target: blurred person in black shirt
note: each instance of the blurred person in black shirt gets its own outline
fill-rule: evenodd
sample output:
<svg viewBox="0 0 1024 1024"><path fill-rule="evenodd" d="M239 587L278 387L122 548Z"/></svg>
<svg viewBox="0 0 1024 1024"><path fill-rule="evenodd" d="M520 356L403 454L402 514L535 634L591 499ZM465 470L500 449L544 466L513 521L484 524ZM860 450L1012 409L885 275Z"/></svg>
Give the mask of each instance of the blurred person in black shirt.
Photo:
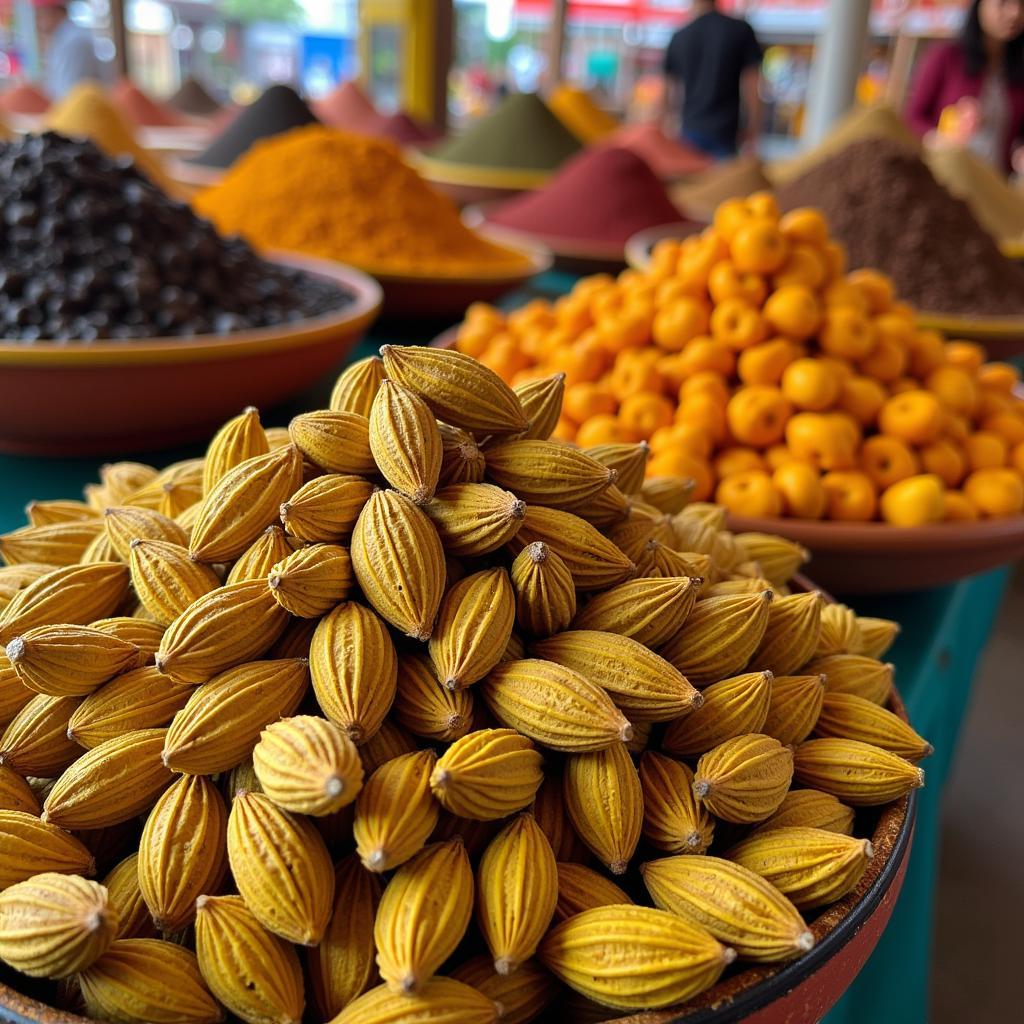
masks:
<svg viewBox="0 0 1024 1024"><path fill-rule="evenodd" d="M762 51L752 28L746 21L724 15L715 9L715 0L694 0L692 20L672 36L665 54L665 109L675 115L681 105L682 139L716 159L733 157L740 148L753 148L760 127L761 111L759 88Z"/></svg>

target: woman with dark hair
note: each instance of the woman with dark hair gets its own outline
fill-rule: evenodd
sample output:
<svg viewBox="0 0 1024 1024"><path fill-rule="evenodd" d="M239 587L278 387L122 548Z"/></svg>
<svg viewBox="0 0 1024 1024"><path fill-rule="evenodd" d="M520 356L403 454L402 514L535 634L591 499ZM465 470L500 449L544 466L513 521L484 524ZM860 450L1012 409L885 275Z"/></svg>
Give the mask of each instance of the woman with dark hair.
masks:
<svg viewBox="0 0 1024 1024"><path fill-rule="evenodd" d="M906 110L907 121L924 138L937 129L944 111L952 108L961 134L971 149L994 165L1008 171L1024 134L1024 0L973 0L958 39L934 45L925 55L916 71Z"/></svg>

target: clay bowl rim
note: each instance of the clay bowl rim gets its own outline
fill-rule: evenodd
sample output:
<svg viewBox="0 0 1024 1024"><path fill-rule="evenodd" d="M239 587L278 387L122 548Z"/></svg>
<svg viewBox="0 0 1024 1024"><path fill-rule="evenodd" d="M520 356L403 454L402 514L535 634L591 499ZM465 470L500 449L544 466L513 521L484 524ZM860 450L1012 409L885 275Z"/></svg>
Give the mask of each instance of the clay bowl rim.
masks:
<svg viewBox="0 0 1024 1024"><path fill-rule="evenodd" d="M626 262L630 268L642 272L649 269L652 249L656 243L665 239L675 239L680 240L693 236L708 227L708 222L690 216L675 224L661 226L645 229L631 236L625 247ZM690 228L690 230L679 232L681 226Z"/></svg>
<svg viewBox="0 0 1024 1024"><path fill-rule="evenodd" d="M31 343L0 340L0 366L53 368L155 365L212 361L303 347L330 334L347 335L367 328L379 312L383 299L383 290L369 274L348 265L288 253L266 253L267 260L292 269L298 269L333 282L353 293L355 299L340 310L288 324L253 329L223 336L208 335L190 339L159 337L111 342L58 342L43 340Z"/></svg>
<svg viewBox="0 0 1024 1024"><path fill-rule="evenodd" d="M967 315L920 310L916 310L916 319L918 326L924 329L936 330L950 336L964 336L974 339L1000 341L1018 341L1024 339L1024 315L1001 315L995 316Z"/></svg>

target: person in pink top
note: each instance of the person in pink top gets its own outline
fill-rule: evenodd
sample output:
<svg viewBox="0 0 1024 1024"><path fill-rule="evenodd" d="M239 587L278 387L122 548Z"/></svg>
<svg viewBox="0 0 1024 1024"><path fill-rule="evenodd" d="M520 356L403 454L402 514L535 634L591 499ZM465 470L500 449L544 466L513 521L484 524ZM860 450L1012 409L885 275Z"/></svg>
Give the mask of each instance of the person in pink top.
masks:
<svg viewBox="0 0 1024 1024"><path fill-rule="evenodd" d="M926 140L938 128L943 112L952 107L957 134L971 149L997 167L1007 171L1024 160L1024 0L973 0L959 38L931 46L916 69L905 113L909 125Z"/></svg>

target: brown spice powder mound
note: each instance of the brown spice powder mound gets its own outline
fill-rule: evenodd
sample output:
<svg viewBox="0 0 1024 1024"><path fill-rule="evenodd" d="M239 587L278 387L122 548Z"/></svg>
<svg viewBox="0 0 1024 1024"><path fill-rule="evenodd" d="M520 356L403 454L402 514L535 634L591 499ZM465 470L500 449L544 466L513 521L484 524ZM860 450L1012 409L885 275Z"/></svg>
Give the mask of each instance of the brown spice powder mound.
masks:
<svg viewBox="0 0 1024 1024"><path fill-rule="evenodd" d="M783 210L809 205L819 207L828 218L833 235L847 246L851 268L874 267L892 276L899 297L928 312L980 315L1024 315L1024 270L1005 258L990 235L977 223L966 204L948 193L915 154L896 143L878 138L856 142L778 190L778 201Z"/></svg>

